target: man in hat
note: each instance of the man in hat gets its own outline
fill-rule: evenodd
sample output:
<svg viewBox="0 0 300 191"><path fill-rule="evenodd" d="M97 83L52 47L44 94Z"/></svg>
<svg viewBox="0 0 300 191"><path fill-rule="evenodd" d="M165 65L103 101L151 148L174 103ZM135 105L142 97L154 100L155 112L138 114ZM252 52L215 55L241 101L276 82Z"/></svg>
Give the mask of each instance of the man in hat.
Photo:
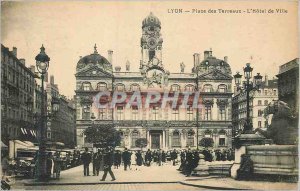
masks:
<svg viewBox="0 0 300 191"><path fill-rule="evenodd" d="M112 181L116 180L116 179L113 172L112 173L111 167L113 164L113 149L108 147L105 149L104 158L104 173L102 178L101 181L105 181L107 174L108 173L109 173L112 179Z"/></svg>

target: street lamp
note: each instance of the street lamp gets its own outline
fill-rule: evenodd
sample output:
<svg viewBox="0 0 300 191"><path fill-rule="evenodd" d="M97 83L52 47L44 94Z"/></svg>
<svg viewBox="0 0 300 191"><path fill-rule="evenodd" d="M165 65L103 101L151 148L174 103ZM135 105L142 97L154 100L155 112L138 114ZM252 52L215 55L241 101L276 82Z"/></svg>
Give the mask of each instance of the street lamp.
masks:
<svg viewBox="0 0 300 191"><path fill-rule="evenodd" d="M46 96L44 93L44 75L46 74L49 67L49 63L50 59L46 53L45 54L45 49L43 45L42 45L40 53L35 57L37 70L41 75L41 109L40 126L39 130L40 132L40 136L38 137L39 141L39 149L37 158L38 162L37 163L38 167L36 179L43 180L47 177L46 164L47 157L46 154L46 133L45 120L46 122L45 105L44 96Z"/></svg>
<svg viewBox="0 0 300 191"><path fill-rule="evenodd" d="M252 73L253 69L250 65L250 63L247 63L245 68L242 70L244 70L244 74L246 81L244 81L242 87L241 85L241 81L242 75L237 72L238 73L234 75L235 83L237 87L237 89L241 91L246 91L247 111L246 123L244 124L244 128L243 133L247 133L251 134L252 132L252 124L250 121L250 91L254 90L258 90L261 84L262 80L262 77L259 72L254 78L253 82L249 80L252 78Z"/></svg>

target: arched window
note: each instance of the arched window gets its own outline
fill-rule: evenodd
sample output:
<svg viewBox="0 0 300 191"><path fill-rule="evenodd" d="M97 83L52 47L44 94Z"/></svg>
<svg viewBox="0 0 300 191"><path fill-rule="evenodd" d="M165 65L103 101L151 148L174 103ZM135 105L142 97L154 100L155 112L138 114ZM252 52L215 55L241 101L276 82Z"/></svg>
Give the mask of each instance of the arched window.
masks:
<svg viewBox="0 0 300 191"><path fill-rule="evenodd" d="M91 83L89 82L83 82L82 87L83 90L86 91L90 91L91 89Z"/></svg>
<svg viewBox="0 0 300 191"><path fill-rule="evenodd" d="M187 146L194 146L194 138L195 132L193 130L189 130L187 134Z"/></svg>
<svg viewBox="0 0 300 191"><path fill-rule="evenodd" d="M97 90L102 91L106 91L107 89L107 84L103 82L99 82L97 85Z"/></svg>
<svg viewBox="0 0 300 191"><path fill-rule="evenodd" d="M207 129L206 131L205 129L204 136L205 137L211 137L212 135L212 131Z"/></svg>
<svg viewBox="0 0 300 191"><path fill-rule="evenodd" d="M185 91L192 92L194 91L194 86L189 84L190 85L186 85L185 87Z"/></svg>
<svg viewBox="0 0 300 191"><path fill-rule="evenodd" d="M176 92L180 91L180 86L176 84L175 84L171 86L171 92Z"/></svg>
<svg viewBox="0 0 300 191"><path fill-rule="evenodd" d="M136 147L136 141L139 137L139 132L135 130L135 131L132 132L131 137L131 147Z"/></svg>
<svg viewBox="0 0 300 191"><path fill-rule="evenodd" d="M222 93L226 93L227 91L227 86L224 84L222 84L218 86L218 92Z"/></svg>
<svg viewBox="0 0 300 191"><path fill-rule="evenodd" d="M117 84L116 87L116 91L125 91L125 85L123 84Z"/></svg>
<svg viewBox="0 0 300 191"><path fill-rule="evenodd" d="M180 135L178 131L174 131L172 137L172 146L175 147L180 147Z"/></svg>
<svg viewBox="0 0 300 191"><path fill-rule="evenodd" d="M203 90L204 88L204 92L212 92L213 90L212 85L208 84L205 84Z"/></svg>

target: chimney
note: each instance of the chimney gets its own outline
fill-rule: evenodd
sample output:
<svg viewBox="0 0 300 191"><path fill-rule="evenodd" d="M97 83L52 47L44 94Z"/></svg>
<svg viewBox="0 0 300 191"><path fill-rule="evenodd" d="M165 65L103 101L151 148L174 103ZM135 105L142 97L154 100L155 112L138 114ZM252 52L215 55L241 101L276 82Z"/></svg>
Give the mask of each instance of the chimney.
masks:
<svg viewBox="0 0 300 191"><path fill-rule="evenodd" d="M199 66L200 60L200 54L199 53L195 53L193 54L194 58L194 69L198 64Z"/></svg>
<svg viewBox="0 0 300 191"><path fill-rule="evenodd" d="M54 86L54 76L52 74L50 77L50 84L53 84Z"/></svg>
<svg viewBox="0 0 300 191"><path fill-rule="evenodd" d="M205 60L209 57L210 51L204 51L204 60Z"/></svg>
<svg viewBox="0 0 300 191"><path fill-rule="evenodd" d="M113 55L113 51L112 50L108 50L108 60L110 64L114 64L111 62L113 62L112 57Z"/></svg>
<svg viewBox="0 0 300 191"><path fill-rule="evenodd" d="M18 60L22 63L21 64L25 66L25 59L22 58Z"/></svg>
<svg viewBox="0 0 300 191"><path fill-rule="evenodd" d="M268 86L268 75L265 75L265 86Z"/></svg>
<svg viewBox="0 0 300 191"><path fill-rule="evenodd" d="M116 72L120 72L121 71L121 67L120 66L116 66L115 69Z"/></svg>
<svg viewBox="0 0 300 191"><path fill-rule="evenodd" d="M228 56L225 56L224 58L224 62L228 63Z"/></svg>
<svg viewBox="0 0 300 191"><path fill-rule="evenodd" d="M31 70L31 72L35 74L35 65L31 65L29 69Z"/></svg>
<svg viewBox="0 0 300 191"><path fill-rule="evenodd" d="M127 59L126 66L126 70L127 72L130 71L130 63Z"/></svg>
<svg viewBox="0 0 300 191"><path fill-rule="evenodd" d="M15 47L13 47L12 53L13 53L16 58L17 56L17 48Z"/></svg>
<svg viewBox="0 0 300 191"><path fill-rule="evenodd" d="M212 48L210 48L209 55L209 57L212 57Z"/></svg>

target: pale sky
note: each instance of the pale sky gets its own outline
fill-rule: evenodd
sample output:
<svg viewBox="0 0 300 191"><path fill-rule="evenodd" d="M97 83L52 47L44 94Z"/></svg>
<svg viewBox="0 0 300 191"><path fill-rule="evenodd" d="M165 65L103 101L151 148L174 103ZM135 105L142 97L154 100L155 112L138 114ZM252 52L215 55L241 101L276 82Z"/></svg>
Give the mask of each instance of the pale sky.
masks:
<svg viewBox="0 0 300 191"><path fill-rule="evenodd" d="M93 53L93 45L97 43L99 53L106 58L108 49L114 50L113 61L113 67L120 66L124 72L126 60L131 62L131 70L138 71L139 63L141 56L140 40L142 32L141 28L143 19L152 11L160 20L162 25L161 31L163 39L163 65L171 72L180 72L179 62L184 62L186 66L185 72L190 72L193 65L193 54L197 52L203 57L203 51L212 48L214 56L221 59L226 55L233 72L241 71L247 62L251 62L255 73L268 74L269 79L278 73L279 66L293 59L298 57L298 25L297 1L280 2L262 1L253 2L221 1L160 2L156 1L152 2L123 2L119 1L115 2L108 1L98 2L93 1L87 2L47 2L2 2L1 19L1 34L2 44L10 49L14 46L18 48L18 58L25 58L27 66L35 64L35 56L39 53L39 49L43 43L47 53L51 59L49 73L55 76L55 81L59 87L60 93L69 96L74 96L76 65L80 57ZM187 13L183 14L170 14L167 10L175 8L187 10L198 9L241 9L247 11L247 9L285 9L289 12L285 14L249 14L245 13L237 14L208 13L202 14Z"/></svg>

